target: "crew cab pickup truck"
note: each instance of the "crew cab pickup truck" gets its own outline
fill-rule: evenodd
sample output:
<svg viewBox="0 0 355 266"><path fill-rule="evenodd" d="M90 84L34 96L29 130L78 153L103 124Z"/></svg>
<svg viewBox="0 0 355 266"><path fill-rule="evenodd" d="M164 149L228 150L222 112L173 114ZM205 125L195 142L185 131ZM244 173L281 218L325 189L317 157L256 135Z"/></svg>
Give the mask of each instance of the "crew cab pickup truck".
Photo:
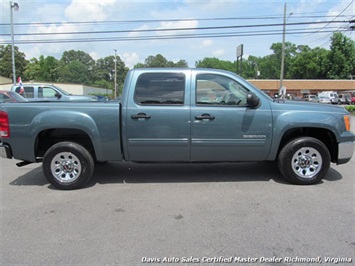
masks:
<svg viewBox="0 0 355 266"><path fill-rule="evenodd" d="M36 84L30 83L28 84L23 84L23 86L15 85L11 87L11 91L17 92L19 94L30 101L96 101L99 99L95 96L81 95L74 95L70 94L64 90L54 85L48 84Z"/></svg>
<svg viewBox="0 0 355 266"><path fill-rule="evenodd" d="M131 69L126 77L120 101L81 103L60 102L54 103L43 103L33 102L0 104L0 150L2 157L20 159L18 166L42 161L44 175L53 186L60 189L76 189L84 186L92 176L96 162L117 161L148 162L226 162L249 161L276 161L282 176L290 182L297 184L314 184L327 175L331 162L338 164L347 163L353 155L355 136L350 130L350 115L343 107L304 102L274 100L246 81L235 74L221 70L203 69L155 68L157 69Z"/></svg>

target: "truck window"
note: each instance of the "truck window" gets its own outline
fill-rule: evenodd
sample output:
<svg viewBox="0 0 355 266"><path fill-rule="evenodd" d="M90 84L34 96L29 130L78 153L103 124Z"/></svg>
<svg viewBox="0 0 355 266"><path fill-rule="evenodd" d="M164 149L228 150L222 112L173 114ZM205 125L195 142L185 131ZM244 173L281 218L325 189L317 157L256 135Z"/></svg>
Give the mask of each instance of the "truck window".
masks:
<svg viewBox="0 0 355 266"><path fill-rule="evenodd" d="M15 91L21 95L22 96L26 98L34 98L34 87L24 87L24 92L21 92L21 87L19 86L20 87L16 87Z"/></svg>
<svg viewBox="0 0 355 266"><path fill-rule="evenodd" d="M229 106L234 105L243 106L247 105L247 95L248 91L245 87L238 83L234 80L227 77L221 75L211 74L198 74L196 80L196 105L204 105L208 104L221 106L222 105Z"/></svg>
<svg viewBox="0 0 355 266"><path fill-rule="evenodd" d="M137 104L144 105L184 105L185 79L185 75L181 73L145 73L140 75L137 81L135 89L134 99Z"/></svg>

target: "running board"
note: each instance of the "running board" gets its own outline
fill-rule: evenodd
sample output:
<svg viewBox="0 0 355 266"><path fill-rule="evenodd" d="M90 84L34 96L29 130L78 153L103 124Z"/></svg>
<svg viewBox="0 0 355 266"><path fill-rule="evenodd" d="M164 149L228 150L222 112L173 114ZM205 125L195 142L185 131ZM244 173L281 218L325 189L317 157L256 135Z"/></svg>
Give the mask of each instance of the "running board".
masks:
<svg viewBox="0 0 355 266"><path fill-rule="evenodd" d="M27 161L23 161L15 164L19 167L20 167L28 165L33 163L34 162Z"/></svg>

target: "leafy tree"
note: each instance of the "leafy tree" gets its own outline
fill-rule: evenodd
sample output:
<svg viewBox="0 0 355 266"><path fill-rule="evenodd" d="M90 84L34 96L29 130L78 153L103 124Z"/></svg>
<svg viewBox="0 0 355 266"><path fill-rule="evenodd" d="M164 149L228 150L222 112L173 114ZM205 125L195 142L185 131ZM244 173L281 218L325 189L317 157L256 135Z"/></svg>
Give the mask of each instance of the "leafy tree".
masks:
<svg viewBox="0 0 355 266"><path fill-rule="evenodd" d="M298 49L299 53L295 57L292 64L289 67L288 77L295 79L324 79L326 78L328 63L328 55L329 51L323 48L319 48L319 47L312 49L307 46L299 46Z"/></svg>
<svg viewBox="0 0 355 266"><path fill-rule="evenodd" d="M3 46L5 45L0 45L0 72L2 76L13 79L12 64L12 50L11 45ZM24 53L20 52L18 47L16 45L14 48L15 61L16 75L17 77L21 76L23 80L27 78L24 75L25 68L28 63L26 59L26 55Z"/></svg>
<svg viewBox="0 0 355 266"><path fill-rule="evenodd" d="M79 84L90 84L91 78L90 72L89 72L87 67L84 63L77 61L73 61L69 63L60 68L58 72L59 76L58 82L67 82Z"/></svg>
<svg viewBox="0 0 355 266"><path fill-rule="evenodd" d="M230 71L236 73L236 64L226 60L221 60L217 58L209 58L207 57L202 60L197 61L195 62L195 66L201 68L209 68L220 69Z"/></svg>
<svg viewBox="0 0 355 266"><path fill-rule="evenodd" d="M149 56L146 58L144 63L139 63L134 66L134 68L144 68L151 67L149 68L168 67L188 67L188 63L184 60L181 60L176 63L175 63L172 61L168 61L165 57L160 54L155 55L157 56Z"/></svg>
<svg viewBox="0 0 355 266"><path fill-rule="evenodd" d="M109 57L102 58L97 60L94 69L93 73L94 81L94 85L102 87L107 89L114 90L114 85L115 79L114 81L115 69L115 61L114 63L115 57L113 56L107 56ZM119 90L123 87L124 80L127 73L129 69L125 65L119 56L117 56L116 69L117 67L117 83Z"/></svg>
<svg viewBox="0 0 355 266"><path fill-rule="evenodd" d="M77 51L72 50L68 51L65 51L62 56L61 60L59 62L58 72L59 78L58 76L58 81L63 82L69 82L83 84L91 84L93 81L93 71L95 64L95 60L88 54L82 51Z"/></svg>
<svg viewBox="0 0 355 266"><path fill-rule="evenodd" d="M247 79L252 79L259 78L258 74L259 70L259 66L260 64L261 58L260 58L253 56L248 56L250 57L246 60L243 60L242 65L242 76Z"/></svg>
<svg viewBox="0 0 355 266"><path fill-rule="evenodd" d="M329 65L328 78L335 79L343 79L349 78L350 74L355 74L355 42L341 33L336 31L331 38L330 52L328 57L329 61Z"/></svg>
<svg viewBox="0 0 355 266"><path fill-rule="evenodd" d="M95 61L89 54L82 51L79 51L71 50L69 51L65 51L62 56L61 60L64 64L68 64L74 61L78 61L82 63L87 66L88 69L90 69L95 65Z"/></svg>
<svg viewBox="0 0 355 266"><path fill-rule="evenodd" d="M47 56L45 59L43 55L41 55L38 60L35 58L31 59L28 65L26 66L25 75L29 80L43 81L48 82L56 82L58 79L58 71L59 61L55 58L51 56Z"/></svg>

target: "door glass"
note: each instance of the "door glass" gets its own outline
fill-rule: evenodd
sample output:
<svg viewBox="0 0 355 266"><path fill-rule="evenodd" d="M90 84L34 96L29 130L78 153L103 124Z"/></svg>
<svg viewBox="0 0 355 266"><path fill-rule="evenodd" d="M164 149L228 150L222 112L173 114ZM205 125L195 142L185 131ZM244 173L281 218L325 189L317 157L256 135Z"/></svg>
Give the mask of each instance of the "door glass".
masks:
<svg viewBox="0 0 355 266"><path fill-rule="evenodd" d="M38 90L38 97L41 98L55 98L55 94L58 93L53 89L49 87L39 87Z"/></svg>
<svg viewBox="0 0 355 266"><path fill-rule="evenodd" d="M137 104L144 105L183 105L184 103L185 79L185 75L181 73L145 73L139 77L136 85L134 99Z"/></svg>
<svg viewBox="0 0 355 266"><path fill-rule="evenodd" d="M238 83L236 81L224 76L213 74L198 74L196 80L196 105L202 105L235 106L247 106L247 95L248 91L245 87Z"/></svg>

